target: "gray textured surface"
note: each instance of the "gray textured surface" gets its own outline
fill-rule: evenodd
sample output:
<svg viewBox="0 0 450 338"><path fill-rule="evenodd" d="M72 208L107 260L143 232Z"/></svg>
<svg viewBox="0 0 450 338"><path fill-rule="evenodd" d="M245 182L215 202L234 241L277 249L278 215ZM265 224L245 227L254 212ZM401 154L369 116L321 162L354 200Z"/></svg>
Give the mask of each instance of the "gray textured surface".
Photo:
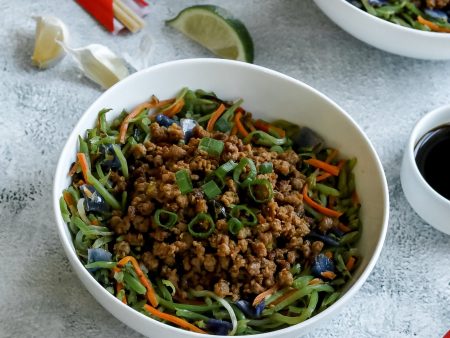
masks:
<svg viewBox="0 0 450 338"><path fill-rule="evenodd" d="M280 71L308 83L329 96L349 112L368 134L380 156L388 178L391 202L391 219L386 243L377 266L361 290L336 318L315 331L310 337L441 337L450 327L450 236L445 236L424 223L410 208L403 195L399 178L399 170L404 144L415 121L429 110L449 102L450 78L447 73L450 63L419 61L390 55L367 46L351 37L336 27L308 0L248 0L244 1L209 1L225 6L245 21L254 39L256 50L255 63ZM140 36L111 36L101 28L72 1L0 1L3 25L0 34L0 174L0 337L114 337L119 336L140 337L114 318L97 303L83 287L72 271L60 245L51 211L52 180L56 162L65 139L81 114L102 92L81 75L72 62L66 58L56 67L46 71L37 71L29 64L33 45L34 24L30 15L54 14L67 23L73 37L73 46L81 46L93 42L102 42L117 52L136 50ZM150 59L153 64L175 59L211 56L208 52L186 40L163 25L163 21L194 1L152 1L153 11L147 18L148 28L155 40L155 50Z"/></svg>

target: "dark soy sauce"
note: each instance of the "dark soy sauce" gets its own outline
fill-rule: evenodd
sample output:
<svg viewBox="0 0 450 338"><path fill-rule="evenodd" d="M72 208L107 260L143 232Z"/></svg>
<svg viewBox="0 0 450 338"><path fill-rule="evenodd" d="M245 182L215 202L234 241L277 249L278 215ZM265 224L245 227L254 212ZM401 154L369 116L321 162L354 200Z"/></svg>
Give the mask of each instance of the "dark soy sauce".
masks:
<svg viewBox="0 0 450 338"><path fill-rule="evenodd" d="M450 200L450 124L448 125L443 125L433 129L427 133L419 140L414 149L416 162L419 170L423 177L434 190L444 197Z"/></svg>

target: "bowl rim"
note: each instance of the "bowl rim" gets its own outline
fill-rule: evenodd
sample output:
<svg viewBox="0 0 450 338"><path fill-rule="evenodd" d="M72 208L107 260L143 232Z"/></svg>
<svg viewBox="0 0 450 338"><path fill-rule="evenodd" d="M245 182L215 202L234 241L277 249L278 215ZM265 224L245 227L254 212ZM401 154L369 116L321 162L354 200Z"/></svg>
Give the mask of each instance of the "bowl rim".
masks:
<svg viewBox="0 0 450 338"><path fill-rule="evenodd" d="M385 24L393 29L397 30L400 32L410 33L419 35L423 37L431 38L439 40L450 40L450 33L432 32L424 31L412 28L405 27L377 17L363 10L358 8L350 3L346 0L336 0L341 2L351 10L364 16L368 19L373 21L373 22L381 24Z"/></svg>
<svg viewBox="0 0 450 338"><path fill-rule="evenodd" d="M413 175L417 178L419 183L431 194L432 198L441 202L450 207L450 201L441 195L435 190L433 189L420 172L416 163L414 154L414 150L417 144L423 136L432 129L423 132L419 130L423 128L422 126L428 122L433 120L436 115L442 115L440 114L450 113L450 104L446 104L448 105L441 106L428 112L417 121L412 130L408 139L406 150L406 155L408 158L408 163L411 167ZM447 123L450 124L450 116ZM438 127L439 125L434 126Z"/></svg>
<svg viewBox="0 0 450 338"><path fill-rule="evenodd" d="M373 158L382 183L382 199L384 203L382 207L383 213L380 225L380 234L372 255L368 261L366 267L354 283L336 302L326 309L303 322L283 329L248 336L260 338L268 338L276 334L293 334L300 329L313 326L341 308L353 297L366 281L378 260L385 241L389 218L389 197L387 181L380 159L370 140L349 114L324 94L303 82L280 72L260 66L239 61L211 58L193 58L164 62L147 68L133 74L119 82L103 93L91 104L84 111L68 136L59 156L53 182L53 210L61 243L68 258L73 267L95 286L96 290L105 296L108 301L113 302L125 311L131 311L135 316L143 318L153 325L160 327L161 329L191 337L206 337L210 338L217 337L227 337L214 335L196 333L163 323L136 311L123 303L99 284L83 265L76 254L70 239L66 234L65 230L67 226L63 221L60 213L59 202L61 194L57 186L58 177L65 174L63 168L66 164L63 160L63 155L67 150L70 140L79 135L75 132L81 128L82 122L93 112L90 112L96 105L116 87L124 86L138 78L147 76L147 74L157 70L175 65L192 64L223 64L239 68L247 68L272 76L280 78L313 93L336 109L356 129L367 144ZM99 302L94 295L95 300Z"/></svg>

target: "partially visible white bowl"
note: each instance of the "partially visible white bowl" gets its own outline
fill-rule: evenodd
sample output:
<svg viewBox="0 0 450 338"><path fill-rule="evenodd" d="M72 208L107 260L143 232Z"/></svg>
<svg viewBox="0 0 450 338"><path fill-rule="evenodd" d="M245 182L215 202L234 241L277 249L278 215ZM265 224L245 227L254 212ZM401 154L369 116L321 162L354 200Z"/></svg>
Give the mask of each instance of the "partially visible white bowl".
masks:
<svg viewBox="0 0 450 338"><path fill-rule="evenodd" d="M408 201L412 207L422 219L440 231L450 235L450 201L434 190L423 177L419 170L415 160L415 147L423 135L435 128L450 123L450 104L431 111L418 121L412 131L404 153L401 170L401 182L404 193Z"/></svg>
<svg viewBox="0 0 450 338"><path fill-rule="evenodd" d="M94 125L99 111L106 107L114 109L109 114L111 120L124 109L129 109L146 100L153 94L160 98L172 97L183 87L213 91L221 98L227 100L244 99L243 107L258 116L270 120L283 118L300 125L308 126L323 136L329 145L338 149L343 157L355 156L358 160L355 170L356 186L362 204L361 215L363 230L358 246L362 258L342 297L335 303L319 314L300 324L276 331L257 335L258 338L287 338L298 337L323 322L326 318L335 313L360 289L372 270L379 256L387 232L389 206L387 185L382 166L374 149L368 139L350 116L327 97L305 84L280 73L261 67L240 62L216 59L191 59L171 62L157 65L137 73L116 84L97 99L85 112L75 127L61 153L54 179L53 204L59 235L68 258L75 272L94 298L117 318L137 331L153 338L171 338L194 337L217 338L218 336L202 335L173 327L147 317L125 305L103 288L83 266L76 254L68 228L61 216L59 209L59 199L63 191L71 182L67 174L76 156L77 138Z"/></svg>
<svg viewBox="0 0 450 338"><path fill-rule="evenodd" d="M379 18L360 9L345 0L314 0L318 7L333 21L344 30L358 39L370 45L388 52L408 57L414 58L434 60L443 60L450 59L450 33L427 32L401 26Z"/></svg>

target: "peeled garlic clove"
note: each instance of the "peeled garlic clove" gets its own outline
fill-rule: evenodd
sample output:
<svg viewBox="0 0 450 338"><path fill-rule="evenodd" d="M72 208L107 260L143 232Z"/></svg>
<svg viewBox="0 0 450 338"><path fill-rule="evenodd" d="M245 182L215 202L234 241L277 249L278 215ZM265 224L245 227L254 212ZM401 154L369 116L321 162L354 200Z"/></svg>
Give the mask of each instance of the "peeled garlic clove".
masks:
<svg viewBox="0 0 450 338"><path fill-rule="evenodd" d="M32 57L32 63L39 68L44 69L51 66L61 59L65 54L64 49L56 42L65 42L68 40L69 36L68 30L64 23L58 18L51 16L44 17L35 17L36 23L35 45Z"/></svg>
<svg viewBox="0 0 450 338"><path fill-rule="evenodd" d="M106 89L110 87L122 79L128 76L129 72L123 60L113 53L110 49L105 46L97 44L92 44L82 48L73 49L68 47L65 43L60 43L66 51L67 53L71 55L85 75L90 79Z"/></svg>

